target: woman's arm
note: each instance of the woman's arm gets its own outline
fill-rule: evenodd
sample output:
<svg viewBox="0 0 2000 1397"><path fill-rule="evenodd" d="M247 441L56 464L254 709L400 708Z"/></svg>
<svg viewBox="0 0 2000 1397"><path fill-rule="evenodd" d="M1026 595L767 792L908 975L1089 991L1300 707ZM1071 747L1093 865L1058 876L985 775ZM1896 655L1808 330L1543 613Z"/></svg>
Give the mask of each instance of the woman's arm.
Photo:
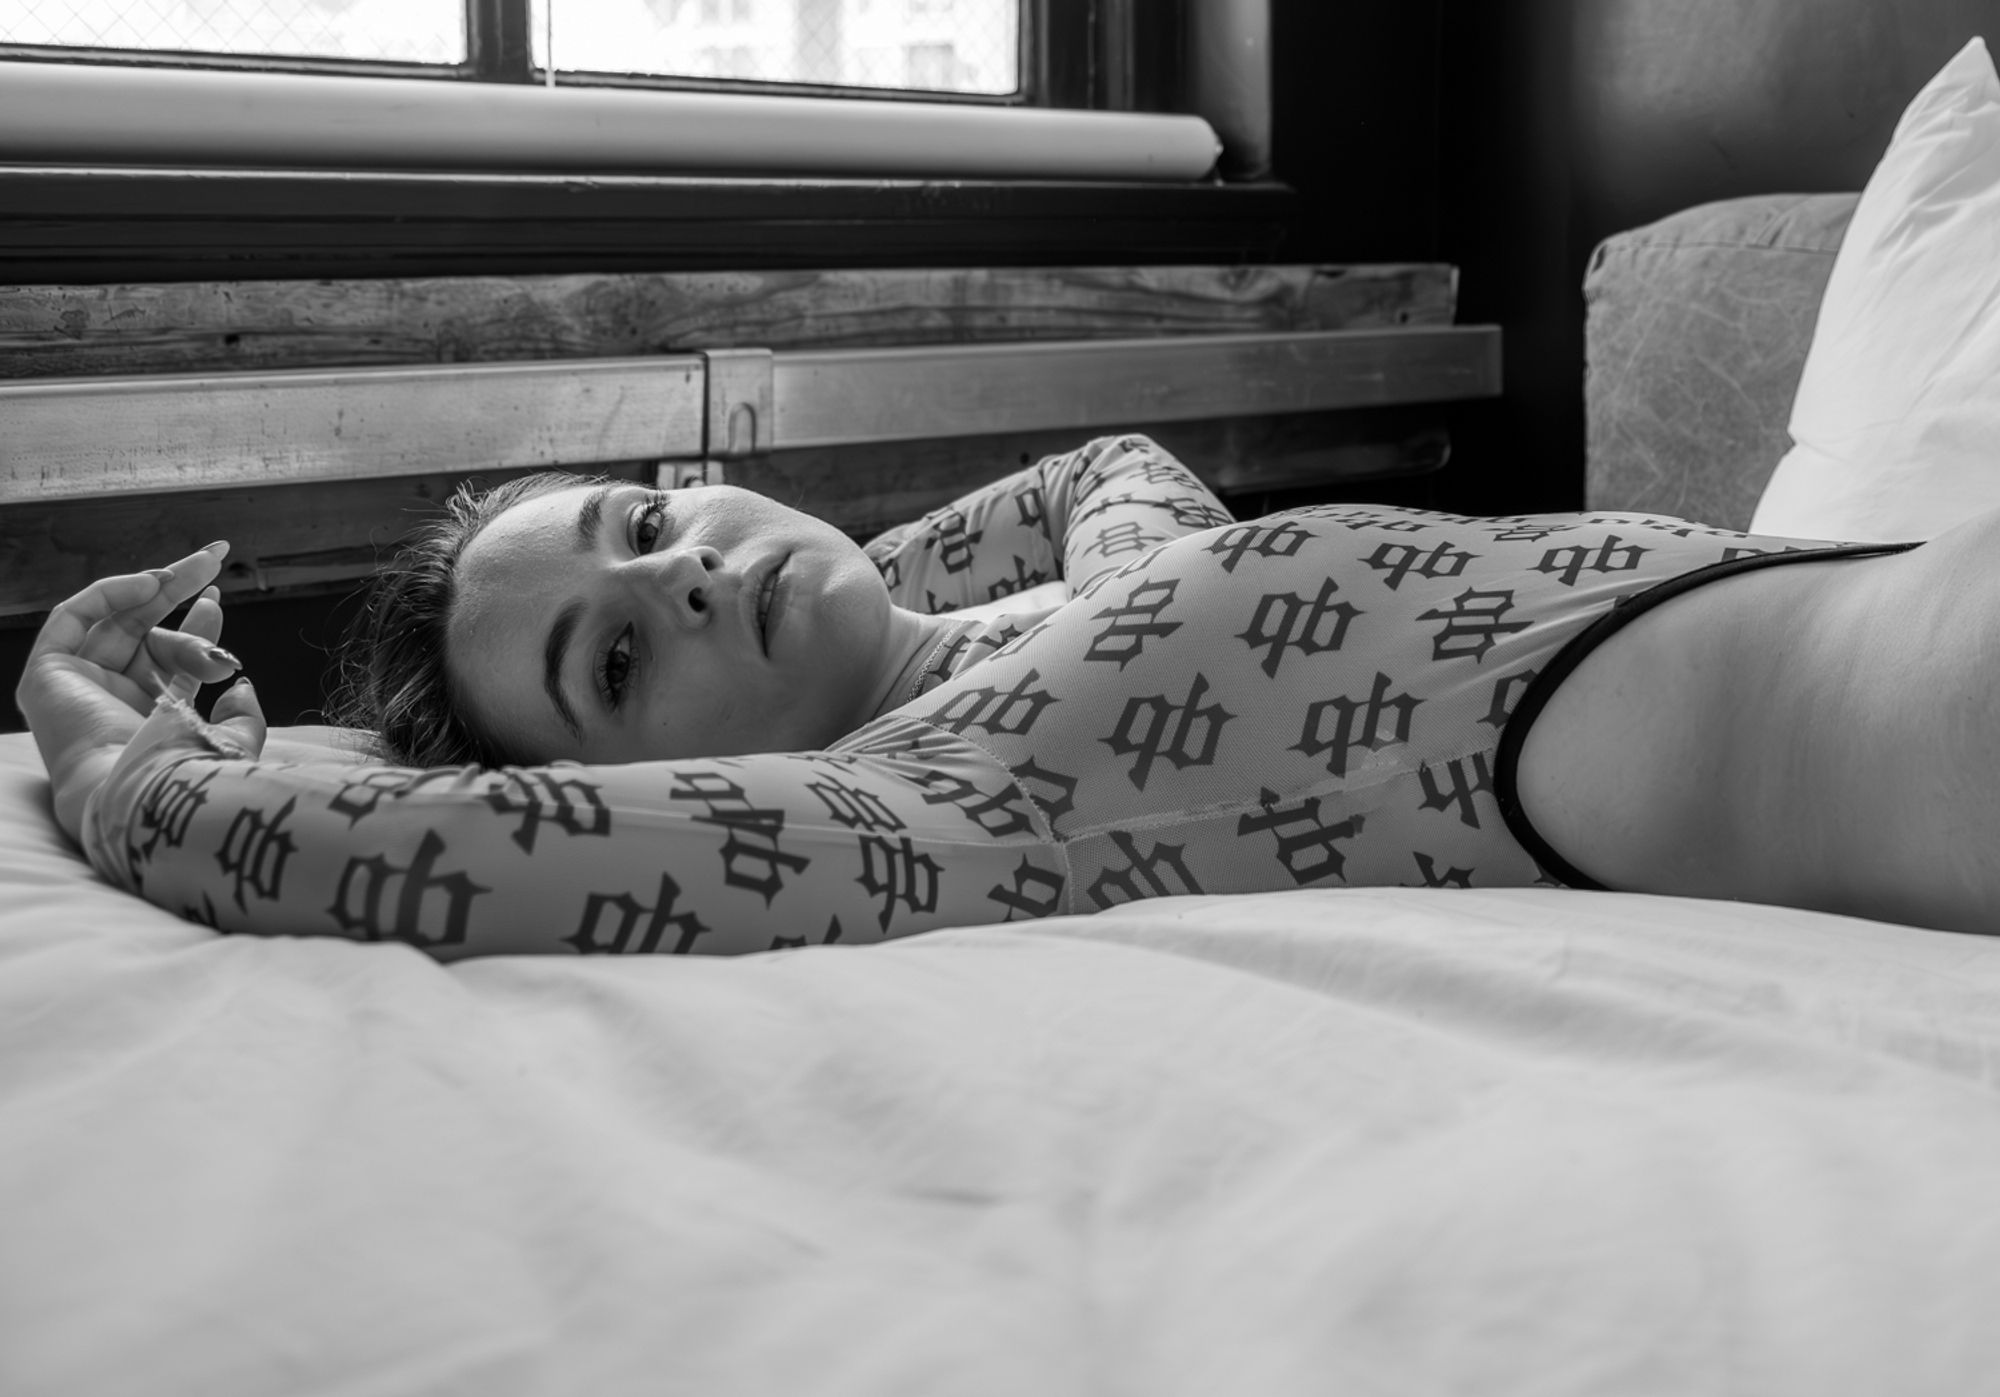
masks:
<svg viewBox="0 0 2000 1397"><path fill-rule="evenodd" d="M50 764L64 825L106 877L157 904L224 929L411 941L440 956L543 950L759 950L809 939L875 940L945 925L1055 912L1066 875L1045 821L1000 765L974 746L928 728L873 724L865 750L619 766L430 771L259 763L263 726L247 687L224 694L209 725L183 705L163 704L139 727L134 694L111 695L104 673L51 654L29 720L39 736L75 731L74 758ZM955 525L941 512L878 556L892 567L901 559L935 604L943 578L973 579L983 600L1058 574L1080 589L1172 537L1228 520L1205 487L1143 437L1102 440L969 498ZM136 583L97 609L120 613L98 624L131 628L157 603ZM990 548L971 562L971 534L1009 544L1005 571Z"/></svg>
<svg viewBox="0 0 2000 1397"><path fill-rule="evenodd" d="M221 930L408 942L442 959L501 953L742 953L809 944L873 942L942 926L1054 913L1066 875L1044 819L996 762L969 744L914 722L875 724L864 746L833 752L588 767L408 769L327 764L289 766L255 761L263 728L246 685L219 698L213 726L182 705L162 704L141 728L87 806L80 842L103 876L156 904Z"/></svg>
<svg viewBox="0 0 2000 1397"><path fill-rule="evenodd" d="M169 910L223 930L407 941L441 958L523 952L750 952L811 943L876 941L945 925L1050 915L1067 881L1045 819L994 760L964 740L906 720L878 723L837 752L595 767L432 770L261 761L265 724L247 682L221 694L207 723L173 693L236 668L212 643L222 617L207 586L219 566L219 549L153 572L100 581L55 609L39 637L16 693L49 769L58 821L106 879ZM155 624L190 597L202 597L180 633Z"/></svg>
<svg viewBox="0 0 2000 1397"><path fill-rule="evenodd" d="M888 581L893 601L909 609L931 614L996 600L1060 577L1075 595L1099 574L1124 565L1135 556L1171 539L1233 521L1211 491L1169 453L1142 435L1105 438L1007 476L869 542L866 551Z"/></svg>

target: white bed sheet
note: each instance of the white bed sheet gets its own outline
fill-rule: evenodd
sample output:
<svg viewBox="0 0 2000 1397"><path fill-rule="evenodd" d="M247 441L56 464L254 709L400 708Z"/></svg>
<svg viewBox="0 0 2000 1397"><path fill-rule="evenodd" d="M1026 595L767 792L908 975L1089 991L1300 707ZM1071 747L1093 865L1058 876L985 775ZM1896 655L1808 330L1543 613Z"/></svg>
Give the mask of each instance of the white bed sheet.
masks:
<svg viewBox="0 0 2000 1397"><path fill-rule="evenodd" d="M2000 1269L2000 947L1991 941L1745 905L1548 891L1346 890L1149 902L1095 917L938 933L868 950L829 948L724 959L498 959L444 968L403 947L213 936L100 885L52 833L25 739L0 738L0 1392L11 1394L735 1394L1698 1393L1965 1394L2000 1383L2000 1335L1986 1300Z"/></svg>

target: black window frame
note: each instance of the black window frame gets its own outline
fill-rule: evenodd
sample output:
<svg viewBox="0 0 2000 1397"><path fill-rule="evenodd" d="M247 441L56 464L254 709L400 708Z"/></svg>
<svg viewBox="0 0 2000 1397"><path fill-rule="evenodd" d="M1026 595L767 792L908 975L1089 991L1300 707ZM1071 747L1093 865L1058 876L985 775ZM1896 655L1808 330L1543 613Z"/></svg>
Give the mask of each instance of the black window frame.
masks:
<svg viewBox="0 0 2000 1397"><path fill-rule="evenodd" d="M1290 185L1268 178L1157 183L1015 179L844 179L218 168L0 163L0 283L71 284L895 266L1256 264L1278 261L1305 208ZM1024 26L1036 35L1024 104L1162 113L1188 110L1184 34L1190 0L1024 0ZM436 65L0 46L0 58L298 72L340 72L430 80L520 83L543 78L529 63L528 0L468 0L469 62L442 75ZM845 100L934 100L936 95L843 87L824 91ZM644 84L674 89L718 84L663 78Z"/></svg>

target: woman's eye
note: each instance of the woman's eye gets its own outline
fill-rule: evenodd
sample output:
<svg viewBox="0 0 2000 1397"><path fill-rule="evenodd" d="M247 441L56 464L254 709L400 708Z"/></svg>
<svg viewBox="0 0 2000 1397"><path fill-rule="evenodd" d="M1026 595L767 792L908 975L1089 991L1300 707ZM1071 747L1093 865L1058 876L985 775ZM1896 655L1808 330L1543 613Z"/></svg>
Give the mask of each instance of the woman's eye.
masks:
<svg viewBox="0 0 2000 1397"><path fill-rule="evenodd" d="M635 518L634 529L634 551L638 553L650 552L657 544L664 530L664 503L656 497L639 511Z"/></svg>
<svg viewBox="0 0 2000 1397"><path fill-rule="evenodd" d="M607 705L614 709L618 707L630 682L635 663L631 650L633 631L629 625L606 652L600 667L599 687Z"/></svg>

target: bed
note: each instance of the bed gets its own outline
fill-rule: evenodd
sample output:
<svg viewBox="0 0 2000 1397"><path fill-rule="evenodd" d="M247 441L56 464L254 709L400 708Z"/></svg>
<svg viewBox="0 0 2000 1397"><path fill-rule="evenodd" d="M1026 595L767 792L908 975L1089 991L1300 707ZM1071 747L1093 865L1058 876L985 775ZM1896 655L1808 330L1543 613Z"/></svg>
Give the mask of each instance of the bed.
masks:
<svg viewBox="0 0 2000 1397"><path fill-rule="evenodd" d="M1993 1382L2000 1342L1983 1304L2000 1262L2000 942L1772 907L1558 890L1341 889L1144 901L1091 917L940 931L864 951L818 946L727 960L498 958L444 967L405 947L218 936L112 891L60 842L28 738L0 737L0 1390L10 1394L800 1393L1963 1393ZM1612 239L1590 267L1592 504L1748 522L1780 457L1837 249L1858 215L1854 195L1732 201Z"/></svg>

